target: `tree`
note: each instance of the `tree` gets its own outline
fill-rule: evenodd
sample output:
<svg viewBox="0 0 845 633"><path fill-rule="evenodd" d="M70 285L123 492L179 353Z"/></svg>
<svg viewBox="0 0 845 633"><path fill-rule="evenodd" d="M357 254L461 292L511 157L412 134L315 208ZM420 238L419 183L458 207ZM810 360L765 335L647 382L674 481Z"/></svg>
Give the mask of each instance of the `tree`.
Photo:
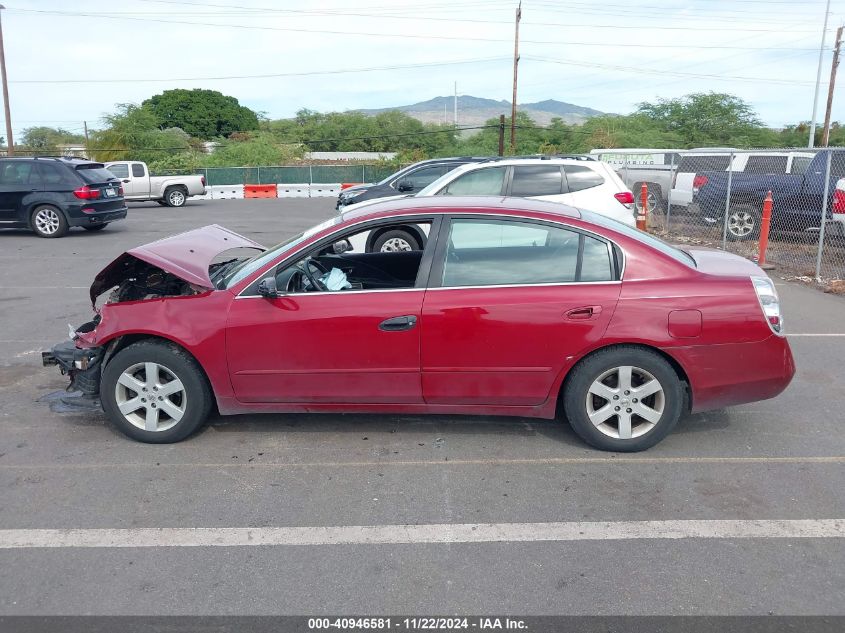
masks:
<svg viewBox="0 0 845 633"><path fill-rule="evenodd" d="M125 160L129 159L150 162L160 159L168 153L175 153L190 150L188 136L183 130L176 128L164 130L160 129L156 117L148 108L134 104L118 104L116 113L103 116L108 128L92 132L90 147L92 156L101 161Z"/></svg>
<svg viewBox="0 0 845 633"><path fill-rule="evenodd" d="M142 103L156 117L159 127L178 127L192 136L207 140L222 136L227 137L234 132L257 130L259 126L258 114L246 107L241 106L236 98L224 95L217 91L201 89L173 89L154 96Z"/></svg>
<svg viewBox="0 0 845 633"><path fill-rule="evenodd" d="M775 142L774 138L764 126L751 106L740 98L730 94L710 92L711 93L695 93L674 99L661 99L654 103L645 102L638 104L637 113L656 123L660 129L677 137L684 147L709 146L717 145L746 147Z"/></svg>
<svg viewBox="0 0 845 633"><path fill-rule="evenodd" d="M57 153L58 145L62 144L79 143L84 142L84 136L80 134L75 134L61 128L54 128L46 126L27 127L22 132L20 142L20 148L24 148L40 152L51 153Z"/></svg>

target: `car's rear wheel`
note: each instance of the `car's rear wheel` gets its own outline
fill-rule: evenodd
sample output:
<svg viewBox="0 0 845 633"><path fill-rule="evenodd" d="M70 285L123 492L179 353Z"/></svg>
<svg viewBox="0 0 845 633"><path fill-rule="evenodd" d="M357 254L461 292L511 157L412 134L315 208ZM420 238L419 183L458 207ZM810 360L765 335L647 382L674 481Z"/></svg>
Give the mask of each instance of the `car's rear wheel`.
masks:
<svg viewBox="0 0 845 633"><path fill-rule="evenodd" d="M102 223L104 224L93 225L89 225L83 226L84 229L91 232L97 232L105 229L107 225L108 227L108 223Z"/></svg>
<svg viewBox="0 0 845 633"><path fill-rule="evenodd" d="M172 344L156 341L142 341L130 345L117 353L108 363L103 372L100 390L102 406L110 421L124 434L136 440L149 443L170 443L180 441L195 432L206 420L212 407L212 394L202 370L194 359L182 349Z"/></svg>
<svg viewBox="0 0 845 633"><path fill-rule="evenodd" d="M373 241L371 252L396 252L420 250L421 246L418 241L417 237L405 230L398 229L386 231L381 234Z"/></svg>
<svg viewBox="0 0 845 633"><path fill-rule="evenodd" d="M563 395L564 410L572 428L585 442L599 449L620 452L634 452L648 449L664 438L677 423L683 410L684 398L683 385L671 365L657 353L638 347L616 346L598 352L581 361L572 371L567 379Z"/></svg>
<svg viewBox="0 0 845 633"><path fill-rule="evenodd" d="M42 205L37 207L32 211L30 224L32 229L39 237L50 238L56 238L64 236L68 231L69 227L68 223L63 213L56 208L48 205Z"/></svg>
<svg viewBox="0 0 845 633"><path fill-rule="evenodd" d="M175 186L173 187L168 187L165 191L164 196L164 200L168 207L181 207L185 205L187 200L187 191L182 187Z"/></svg>

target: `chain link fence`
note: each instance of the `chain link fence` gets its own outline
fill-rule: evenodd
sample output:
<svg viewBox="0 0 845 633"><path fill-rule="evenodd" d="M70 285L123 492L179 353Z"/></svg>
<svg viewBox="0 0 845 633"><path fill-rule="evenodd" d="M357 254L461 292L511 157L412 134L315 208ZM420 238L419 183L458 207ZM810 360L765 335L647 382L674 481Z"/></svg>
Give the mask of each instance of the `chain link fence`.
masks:
<svg viewBox="0 0 845 633"><path fill-rule="evenodd" d="M207 186L258 184L301 184L346 183L365 183L378 182L396 171L398 167L387 165L365 165L327 165L240 167L202 168L191 170L174 170L158 171L153 175L175 175L198 174L205 175Z"/></svg>
<svg viewBox="0 0 845 633"><path fill-rule="evenodd" d="M768 192L772 197L769 234L765 260L784 274L830 280L845 279L845 148L815 149L803 148L742 150L707 148L698 150L605 150L594 152L595 157L611 164L634 193L639 209L643 182L647 187L649 230L673 243L700 245L726 250L754 260L758 260L761 233L765 232L763 208Z"/></svg>

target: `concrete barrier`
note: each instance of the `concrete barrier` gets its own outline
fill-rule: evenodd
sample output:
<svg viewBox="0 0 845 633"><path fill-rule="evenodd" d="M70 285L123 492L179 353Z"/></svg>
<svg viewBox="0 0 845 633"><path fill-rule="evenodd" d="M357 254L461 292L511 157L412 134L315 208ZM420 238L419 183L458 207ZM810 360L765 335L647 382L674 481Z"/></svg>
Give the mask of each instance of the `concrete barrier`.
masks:
<svg viewBox="0 0 845 633"><path fill-rule="evenodd" d="M333 197L338 195L341 190L341 183L316 183L309 186L309 193L310 197Z"/></svg>
<svg viewBox="0 0 845 633"><path fill-rule="evenodd" d="M209 187L212 199L240 199L244 198L244 185L217 185Z"/></svg>
<svg viewBox="0 0 845 633"><path fill-rule="evenodd" d="M309 197L309 186L306 182L301 184L277 184L277 196L280 198L295 197Z"/></svg>
<svg viewBox="0 0 845 633"><path fill-rule="evenodd" d="M276 198L278 197L276 184L246 184L244 187L244 198Z"/></svg>

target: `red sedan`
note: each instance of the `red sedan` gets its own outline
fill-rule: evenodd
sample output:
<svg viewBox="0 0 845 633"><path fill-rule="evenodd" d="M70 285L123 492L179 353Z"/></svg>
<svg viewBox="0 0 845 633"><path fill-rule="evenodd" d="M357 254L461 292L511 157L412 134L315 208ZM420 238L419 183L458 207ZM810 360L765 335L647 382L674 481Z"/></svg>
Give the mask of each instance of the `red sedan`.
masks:
<svg viewBox="0 0 845 633"><path fill-rule="evenodd" d="M560 415L590 445L612 451L641 451L663 439L683 414L771 398L785 390L795 372L774 285L758 266L736 255L705 249L679 250L641 232L598 215L552 203L508 198L423 198L387 202L335 217L268 250L215 224L128 251L101 271L90 290L97 315L68 341L44 353L44 364L58 364L71 376L72 388L100 401L108 417L126 436L156 444L182 440L200 428L215 405L220 414L267 412L354 412L504 415L553 419ZM397 228L413 224L428 237L421 250L357 252L369 231ZM99 309L96 298L111 290Z"/></svg>

